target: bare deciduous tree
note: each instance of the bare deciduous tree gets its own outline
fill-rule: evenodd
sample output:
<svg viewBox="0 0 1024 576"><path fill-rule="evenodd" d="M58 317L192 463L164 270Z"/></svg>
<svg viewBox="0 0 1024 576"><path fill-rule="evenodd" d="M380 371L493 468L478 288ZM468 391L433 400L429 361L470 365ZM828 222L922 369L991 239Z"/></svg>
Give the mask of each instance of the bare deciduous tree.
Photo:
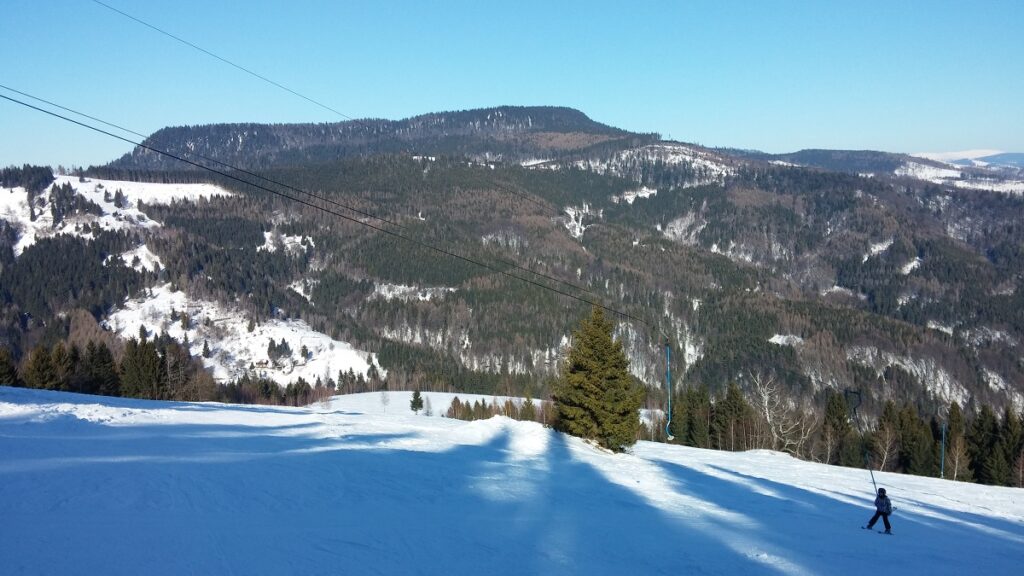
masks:
<svg viewBox="0 0 1024 576"><path fill-rule="evenodd" d="M780 386L773 375L765 376L758 372L751 376L755 397L756 408L765 425L771 448L797 455L801 454L815 427L815 420L784 400Z"/></svg>
<svg viewBox="0 0 1024 576"><path fill-rule="evenodd" d="M874 435L874 444L876 463L877 469L881 471L889 470L895 461L899 449L898 440L899 436L898 431L892 423L886 422L882 422Z"/></svg>

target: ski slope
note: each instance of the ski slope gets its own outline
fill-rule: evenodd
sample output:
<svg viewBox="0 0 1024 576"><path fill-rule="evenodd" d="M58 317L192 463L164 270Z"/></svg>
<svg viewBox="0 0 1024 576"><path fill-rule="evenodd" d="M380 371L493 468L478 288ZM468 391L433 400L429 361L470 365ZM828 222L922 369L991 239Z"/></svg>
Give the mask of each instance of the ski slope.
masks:
<svg viewBox="0 0 1024 576"><path fill-rule="evenodd" d="M329 404L300 408L138 401L0 387L0 571L4 574L478 574L1019 574L1024 557L1024 491L877 473L896 505L892 537L859 529L872 513L868 472L803 462L772 452L727 453L640 442L631 454L612 455L534 424L498 418L470 423L409 413L407 393L393 393L385 406L380 393L338 397ZM439 414L445 399L426 394Z"/></svg>

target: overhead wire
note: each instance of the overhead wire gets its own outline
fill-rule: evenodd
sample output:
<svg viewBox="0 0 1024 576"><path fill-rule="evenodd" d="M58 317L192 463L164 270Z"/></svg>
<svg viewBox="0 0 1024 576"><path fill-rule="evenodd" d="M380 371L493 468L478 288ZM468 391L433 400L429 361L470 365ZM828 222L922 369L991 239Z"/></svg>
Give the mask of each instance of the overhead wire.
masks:
<svg viewBox="0 0 1024 576"><path fill-rule="evenodd" d="M99 0L90 0L94 3L150 29L245 73L328 111L344 119L360 125L374 133L379 129L371 126L364 121L357 119L270 78L251 69L226 58L153 24ZM493 183L498 189L517 196L542 208L547 209L547 206L530 196L522 193L509 187L503 186L499 183ZM574 286L575 287L593 295L591 291Z"/></svg>
<svg viewBox="0 0 1024 576"><path fill-rule="evenodd" d="M135 141L131 139L100 128L8 96L0 94L0 98L47 115L54 117L90 130L125 142L198 168L275 195L283 198L403 240L413 244L491 271L564 296L648 326L652 326L649 322L627 313L603 304L509 272L492 265L422 241L389 229L366 222L311 202L245 179L233 174L210 167L144 143Z"/></svg>
<svg viewBox="0 0 1024 576"><path fill-rule="evenodd" d="M296 91L259 73L232 61L161 28L99 0L91 0L96 4L138 23L178 42L192 48L239 70L247 74L276 87L343 118L355 122L372 129L372 127L341 112L321 102Z"/></svg>
<svg viewBox="0 0 1024 576"><path fill-rule="evenodd" d="M337 207L342 208L403 230L408 230L408 227L394 221L331 199L296 187L231 164L191 151L190 155L211 163L281 187L296 192ZM102 124L146 139L151 138L139 132L76 110L37 96L13 88L0 83L0 88L13 92L31 99ZM594 296L599 296L591 290L578 285L501 258L493 258L496 262L564 285Z"/></svg>

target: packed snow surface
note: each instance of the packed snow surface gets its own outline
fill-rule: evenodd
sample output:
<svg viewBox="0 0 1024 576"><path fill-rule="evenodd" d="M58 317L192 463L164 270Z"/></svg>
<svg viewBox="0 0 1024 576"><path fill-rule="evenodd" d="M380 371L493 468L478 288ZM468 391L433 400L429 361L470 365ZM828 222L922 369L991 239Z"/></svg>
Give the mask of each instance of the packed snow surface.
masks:
<svg viewBox="0 0 1024 576"><path fill-rule="evenodd" d="M875 472L894 502L893 537L860 529L872 513L873 488L867 471L803 462L773 451L729 453L641 442L629 454L610 454L536 424L500 418L471 422L409 414L406 393L390 396L385 416L380 393L337 398L329 404L303 408L155 402L0 388L0 553L4 574L690 574L853 575L1016 574L1024 560L1024 498L1021 490Z"/></svg>

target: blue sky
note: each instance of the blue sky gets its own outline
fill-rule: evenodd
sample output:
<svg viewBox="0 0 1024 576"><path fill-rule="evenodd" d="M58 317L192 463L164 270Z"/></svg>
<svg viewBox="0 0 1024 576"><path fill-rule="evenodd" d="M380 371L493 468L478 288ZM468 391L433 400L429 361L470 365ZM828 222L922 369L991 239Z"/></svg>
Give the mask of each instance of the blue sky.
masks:
<svg viewBox="0 0 1024 576"><path fill-rule="evenodd" d="M103 0L353 117L402 118L428 112L502 105L562 105L578 108L597 121L636 131L654 131L684 142L781 152L810 148L874 149L909 152L988 148L1024 152L1024 38L1024 2L696 2L487 2L289 1ZM224 122L332 122L341 118L158 34L88 0L5 0L0 29L0 83L145 133L170 125ZM83 165L105 163L131 147L0 100L0 165L28 163Z"/></svg>

